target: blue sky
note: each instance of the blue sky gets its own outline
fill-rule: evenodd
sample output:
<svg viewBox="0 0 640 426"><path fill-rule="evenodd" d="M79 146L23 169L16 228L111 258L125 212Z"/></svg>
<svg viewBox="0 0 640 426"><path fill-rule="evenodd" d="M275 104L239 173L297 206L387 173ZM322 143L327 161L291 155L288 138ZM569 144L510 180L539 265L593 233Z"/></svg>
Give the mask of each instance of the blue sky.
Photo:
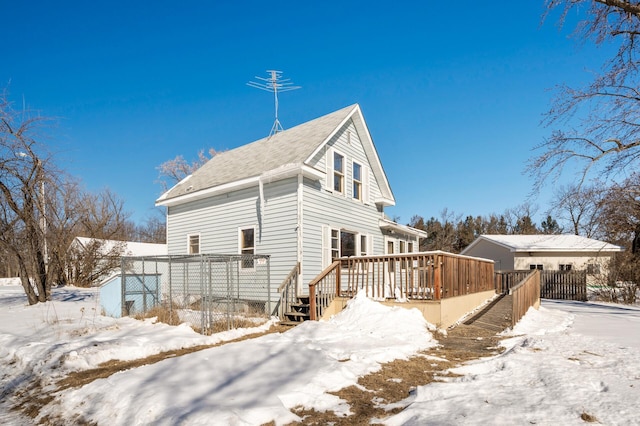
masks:
<svg viewBox="0 0 640 426"><path fill-rule="evenodd" d="M459 214L484 215L520 205L531 192L533 180L523 173L526 161L550 130L540 125L543 113L549 108L555 85L566 83L577 85L586 82L610 52L569 38L569 30L558 30L554 16L542 26L543 0L508 2L363 2L224 2L168 1L106 2L0 2L3 17L0 36L5 41L0 59L0 87L8 85L11 99L59 120L48 144L60 165L94 191L107 187L122 197L134 220L141 221L155 213L154 201L160 194L156 166L180 154L192 160L200 149L228 150L266 136L273 125L273 100L270 94L245 85L257 76L266 77L266 69L277 69L302 88L280 96L280 120L285 129L354 103L360 104L398 203L387 211L405 224L415 214L436 218L445 207ZM533 201L544 211L555 184L550 182Z"/></svg>

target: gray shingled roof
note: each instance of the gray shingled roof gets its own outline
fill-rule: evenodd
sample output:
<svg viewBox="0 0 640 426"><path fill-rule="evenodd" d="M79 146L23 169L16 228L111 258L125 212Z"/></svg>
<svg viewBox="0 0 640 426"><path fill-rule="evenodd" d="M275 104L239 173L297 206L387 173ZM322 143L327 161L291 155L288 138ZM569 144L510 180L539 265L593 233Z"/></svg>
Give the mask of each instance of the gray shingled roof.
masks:
<svg viewBox="0 0 640 426"><path fill-rule="evenodd" d="M164 201L187 194L248 178L255 177L284 165L291 164L302 164L336 129L357 107L357 103L329 114L304 123L271 136L231 150L219 153L190 176L172 188L159 199Z"/></svg>

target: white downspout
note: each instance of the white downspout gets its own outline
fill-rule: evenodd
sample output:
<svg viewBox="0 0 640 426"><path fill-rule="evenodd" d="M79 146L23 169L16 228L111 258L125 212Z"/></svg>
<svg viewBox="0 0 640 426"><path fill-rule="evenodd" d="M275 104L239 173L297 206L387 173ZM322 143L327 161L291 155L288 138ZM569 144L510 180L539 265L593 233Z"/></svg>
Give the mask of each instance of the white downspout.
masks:
<svg viewBox="0 0 640 426"><path fill-rule="evenodd" d="M261 243L264 216L265 204L264 195L263 178L261 175L258 182L259 184L259 206L260 204L259 213L259 239Z"/></svg>
<svg viewBox="0 0 640 426"><path fill-rule="evenodd" d="M302 169L298 175L297 205L297 261L300 266L297 283L296 284L296 294L300 296L303 284L302 276L303 266L302 268L303 256L303 187L303 175Z"/></svg>

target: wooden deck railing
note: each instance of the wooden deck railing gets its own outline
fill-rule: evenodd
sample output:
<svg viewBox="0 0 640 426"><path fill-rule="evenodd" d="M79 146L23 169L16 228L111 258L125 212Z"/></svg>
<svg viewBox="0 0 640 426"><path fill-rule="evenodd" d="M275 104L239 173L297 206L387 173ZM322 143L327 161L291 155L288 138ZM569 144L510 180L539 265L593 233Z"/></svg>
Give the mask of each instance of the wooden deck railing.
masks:
<svg viewBox="0 0 640 426"><path fill-rule="evenodd" d="M507 270L503 271L495 271L495 284L496 292L500 294L509 294L510 289L518 284L531 273L531 270Z"/></svg>
<svg viewBox="0 0 640 426"><path fill-rule="evenodd" d="M340 282L336 290L337 294L351 297L361 290L365 291L367 296L380 299L390 298L420 300L437 300L494 289L494 277L493 262L487 260L452 254L440 251L418 253L340 258Z"/></svg>
<svg viewBox="0 0 640 426"><path fill-rule="evenodd" d="M310 281L309 286L310 320L317 320L321 318L324 311L331 303L336 296L340 293L341 281L341 260L336 260L311 282Z"/></svg>
<svg viewBox="0 0 640 426"><path fill-rule="evenodd" d="M276 310L278 314L278 316L281 320L285 318L285 312L291 311L291 305L298 302L296 291L296 285L300 270L300 265L298 262L296 265L280 285L278 289L279 299L279 303Z"/></svg>
<svg viewBox="0 0 640 426"><path fill-rule="evenodd" d="M509 290L509 294L512 295L512 326L516 324L526 313L531 306L533 306L540 301L540 279L541 275L539 270L533 270L528 273L527 276Z"/></svg>

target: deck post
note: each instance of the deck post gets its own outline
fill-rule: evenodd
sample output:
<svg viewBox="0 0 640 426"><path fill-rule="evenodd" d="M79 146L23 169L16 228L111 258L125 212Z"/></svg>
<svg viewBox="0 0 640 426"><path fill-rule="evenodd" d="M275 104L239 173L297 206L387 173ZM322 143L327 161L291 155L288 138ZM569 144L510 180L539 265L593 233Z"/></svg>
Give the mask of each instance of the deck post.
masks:
<svg viewBox="0 0 640 426"><path fill-rule="evenodd" d="M312 284L314 285L309 285L309 319L313 321L317 320L316 315L316 284Z"/></svg>
<svg viewBox="0 0 640 426"><path fill-rule="evenodd" d="M434 300L441 300L441 284L442 286L441 273L440 256L436 255L434 257Z"/></svg>
<svg viewBox="0 0 640 426"><path fill-rule="evenodd" d="M336 277L335 275L336 291L336 297L339 297L341 293L341 266L342 262L340 260L337 266L336 265L335 271Z"/></svg>

